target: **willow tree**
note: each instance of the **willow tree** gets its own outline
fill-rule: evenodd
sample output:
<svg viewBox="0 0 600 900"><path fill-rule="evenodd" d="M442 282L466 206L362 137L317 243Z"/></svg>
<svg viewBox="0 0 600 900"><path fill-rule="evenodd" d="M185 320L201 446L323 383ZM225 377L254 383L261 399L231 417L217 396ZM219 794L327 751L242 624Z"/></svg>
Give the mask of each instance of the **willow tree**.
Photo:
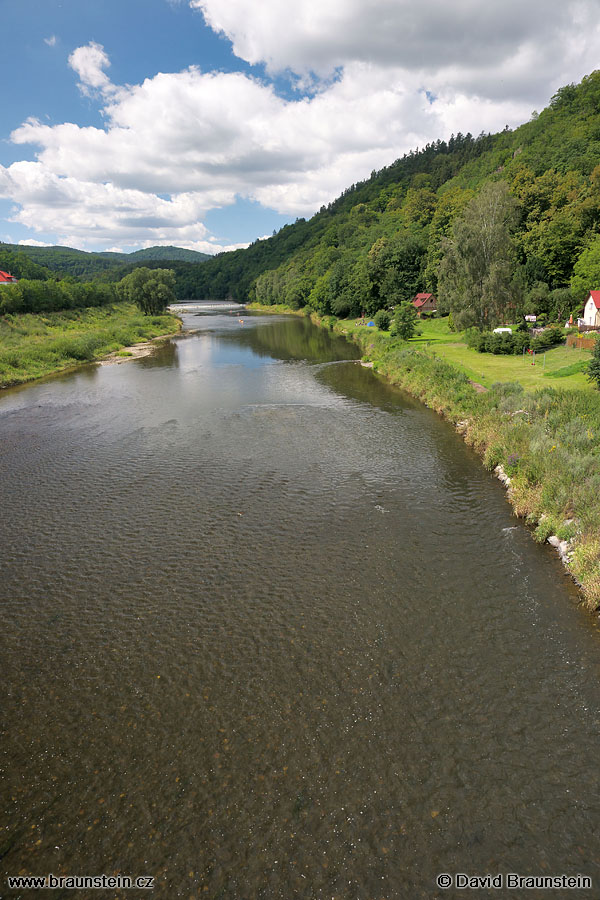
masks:
<svg viewBox="0 0 600 900"><path fill-rule="evenodd" d="M454 222L451 237L443 241L443 253L439 271L438 294L440 304L451 311L456 324L462 328L474 325L482 330L506 319L514 300L514 273L516 268L513 235L518 220L516 203L504 182L486 184L467 206L462 216Z"/></svg>
<svg viewBox="0 0 600 900"><path fill-rule="evenodd" d="M173 270L167 269L152 269L145 267L140 267L135 269L121 280L118 285L119 294L125 299L135 303L145 315L155 315L164 312L168 305L176 301L176 297L174 293L175 277Z"/></svg>

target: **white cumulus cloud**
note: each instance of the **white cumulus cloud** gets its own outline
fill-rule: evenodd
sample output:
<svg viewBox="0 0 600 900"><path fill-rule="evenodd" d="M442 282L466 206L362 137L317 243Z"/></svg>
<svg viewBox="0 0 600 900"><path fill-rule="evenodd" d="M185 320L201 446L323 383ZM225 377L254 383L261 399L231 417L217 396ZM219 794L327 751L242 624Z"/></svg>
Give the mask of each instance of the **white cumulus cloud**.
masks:
<svg viewBox="0 0 600 900"><path fill-rule="evenodd" d="M493 131L527 120L532 110L543 107L556 89L594 69L600 37L599 0L506 0L484 4L477 0L457 0L452 5L440 0L300 0L291 8L280 0L227 0L189 0L213 29L231 40L236 55L251 63L263 63L271 73L287 70L317 90L281 96L269 80L238 72L206 72L193 66L182 71L158 73L135 85L115 85L109 77L110 59L103 45L93 42L74 50L68 58L83 93L100 103L104 125L83 127L74 122L51 125L29 118L10 136L15 145L32 145L37 157L0 168L0 195L15 202L13 220L45 236L55 232L61 242L74 241L77 246L146 246L165 242L214 252L222 248L202 223L209 210L230 205L240 196L290 216L311 214L350 185L413 148L457 132Z"/></svg>
<svg viewBox="0 0 600 900"><path fill-rule="evenodd" d="M227 0L190 0L190 7L200 10L209 26L231 40L235 54L252 64L265 63L271 71L313 72L324 75L358 61L424 75L435 80L446 78L447 84L483 96L528 97L546 81L571 76L573 62L580 59L579 77L596 67L599 30L598 0L494 0L483 4L480 0L369 0L297 0L291 7L282 0ZM528 61L525 73L519 63L524 55Z"/></svg>
<svg viewBox="0 0 600 900"><path fill-rule="evenodd" d="M103 46L91 41L88 45L77 48L69 57L69 64L80 78L79 87L83 94L90 95L94 90L105 91L112 87L109 77L105 74L104 69L110 67L110 60L104 50Z"/></svg>

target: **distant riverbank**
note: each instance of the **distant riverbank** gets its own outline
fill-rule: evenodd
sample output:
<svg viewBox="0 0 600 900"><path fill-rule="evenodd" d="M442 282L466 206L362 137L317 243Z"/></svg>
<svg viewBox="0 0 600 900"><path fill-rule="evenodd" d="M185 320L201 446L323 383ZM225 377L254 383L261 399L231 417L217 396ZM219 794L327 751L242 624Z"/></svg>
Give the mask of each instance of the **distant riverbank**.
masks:
<svg viewBox="0 0 600 900"><path fill-rule="evenodd" d="M13 314L0 317L0 389L19 384L108 357L125 359L140 355L136 345L175 334L181 330L181 320L174 315L166 314L154 316L144 316L134 304L124 302L106 306L36 314ZM151 352L147 346L145 352Z"/></svg>
<svg viewBox="0 0 600 900"><path fill-rule="evenodd" d="M592 609L600 607L600 417L600 392L587 390L568 390L546 387L527 392L518 381L494 384L484 393L478 392L465 373L421 347L395 339L373 327L352 330L352 324L331 316L322 318L312 314L313 321L359 344L365 360L372 363L374 371L401 387L452 422L465 439L481 456L486 467L496 472L508 489L507 494L516 514L531 526L536 540L556 546L568 571L580 585L587 604ZM249 308L269 312L303 314L282 305L269 307L250 304Z"/></svg>

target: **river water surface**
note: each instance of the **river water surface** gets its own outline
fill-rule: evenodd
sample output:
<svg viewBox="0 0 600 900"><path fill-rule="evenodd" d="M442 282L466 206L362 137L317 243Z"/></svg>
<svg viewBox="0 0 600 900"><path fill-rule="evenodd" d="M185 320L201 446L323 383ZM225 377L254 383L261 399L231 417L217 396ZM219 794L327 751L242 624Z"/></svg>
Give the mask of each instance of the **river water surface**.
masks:
<svg viewBox="0 0 600 900"><path fill-rule="evenodd" d="M592 891L479 892L477 896L600 898L598 725L600 637L556 559L512 516L502 489L448 424L356 363L356 348L301 319L212 312L183 318L198 334L168 343L151 358L80 371L0 395L0 569L4 804L0 849L6 874L154 875L154 898L337 898L355 900L465 896L436 888L437 873L585 874L595 881ZM139 897L140 891L82 891L77 896ZM3 881L0 896L39 896L39 892L8 892Z"/></svg>

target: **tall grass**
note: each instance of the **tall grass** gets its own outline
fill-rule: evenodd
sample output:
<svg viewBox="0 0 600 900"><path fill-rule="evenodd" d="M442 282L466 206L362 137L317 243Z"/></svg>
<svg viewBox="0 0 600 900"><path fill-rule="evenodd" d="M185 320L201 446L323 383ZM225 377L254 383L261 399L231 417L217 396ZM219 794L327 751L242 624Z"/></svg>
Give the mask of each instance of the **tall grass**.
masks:
<svg viewBox="0 0 600 900"><path fill-rule="evenodd" d="M171 315L145 316L133 304L121 303L110 306L37 314L13 314L0 317L0 388L20 383L72 366L97 359L121 348L155 337L177 331L179 326L178 320Z"/></svg>

